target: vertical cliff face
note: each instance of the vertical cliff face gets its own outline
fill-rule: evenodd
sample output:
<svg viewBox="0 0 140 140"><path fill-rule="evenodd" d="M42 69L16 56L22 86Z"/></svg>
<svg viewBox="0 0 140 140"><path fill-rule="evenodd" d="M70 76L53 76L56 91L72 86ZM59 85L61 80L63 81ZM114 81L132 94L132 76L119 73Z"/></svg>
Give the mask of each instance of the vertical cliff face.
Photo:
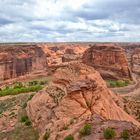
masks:
<svg viewBox="0 0 140 140"><path fill-rule="evenodd" d="M36 45L28 45L24 46L18 45L20 46L1 46L0 59L0 80L6 80L12 78L13 78L33 72L41 70L45 70L47 67L47 62L46 57L42 49Z"/></svg>
<svg viewBox="0 0 140 140"><path fill-rule="evenodd" d="M84 63L91 66L95 67L100 73L103 77L103 78L114 79L132 79L131 73L128 64L127 59L124 53L124 50L120 47L116 45L112 44L97 44L93 46L86 51L83 56L83 63Z"/></svg>
<svg viewBox="0 0 140 140"><path fill-rule="evenodd" d="M140 48L138 48L134 50L131 57L131 67L132 71L138 73L139 75L140 71Z"/></svg>

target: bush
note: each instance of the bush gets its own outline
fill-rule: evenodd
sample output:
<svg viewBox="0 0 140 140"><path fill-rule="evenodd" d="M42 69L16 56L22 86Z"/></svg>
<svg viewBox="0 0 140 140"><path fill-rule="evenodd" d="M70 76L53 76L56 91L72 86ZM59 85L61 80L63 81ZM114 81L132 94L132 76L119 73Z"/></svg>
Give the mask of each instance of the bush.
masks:
<svg viewBox="0 0 140 140"><path fill-rule="evenodd" d="M27 115L21 117L21 122L24 123L26 124L24 125L31 126L31 124L32 124Z"/></svg>
<svg viewBox="0 0 140 140"><path fill-rule="evenodd" d="M110 139L114 138L115 134L115 131L111 128L107 128L105 129L104 130L104 135L105 139Z"/></svg>
<svg viewBox="0 0 140 140"><path fill-rule="evenodd" d="M39 83L40 85L44 85L48 83L48 81L46 80L44 81L40 81Z"/></svg>
<svg viewBox="0 0 140 140"><path fill-rule="evenodd" d="M50 136L50 133L46 132L43 138L43 140L48 140Z"/></svg>
<svg viewBox="0 0 140 140"><path fill-rule="evenodd" d="M80 132L80 136L84 136L89 135L91 134L91 130L92 128L91 124L85 124L85 126L84 127L80 129L79 134Z"/></svg>
<svg viewBox="0 0 140 140"><path fill-rule="evenodd" d="M74 140L73 134L72 136L71 134L67 136L63 139L66 140Z"/></svg>
<svg viewBox="0 0 140 140"><path fill-rule="evenodd" d="M24 115L26 116L22 116L21 119L22 124L23 123L27 121L28 120L28 116Z"/></svg>
<svg viewBox="0 0 140 140"><path fill-rule="evenodd" d="M130 138L129 131L125 129L125 131L124 129L122 133L121 134L121 138L125 139L123 140L128 140Z"/></svg>
<svg viewBox="0 0 140 140"><path fill-rule="evenodd" d="M21 82L17 82L14 86L13 88L15 89L24 87L22 83Z"/></svg>
<svg viewBox="0 0 140 140"><path fill-rule="evenodd" d="M33 86L38 85L38 81L31 81L30 83L29 81L29 86Z"/></svg>

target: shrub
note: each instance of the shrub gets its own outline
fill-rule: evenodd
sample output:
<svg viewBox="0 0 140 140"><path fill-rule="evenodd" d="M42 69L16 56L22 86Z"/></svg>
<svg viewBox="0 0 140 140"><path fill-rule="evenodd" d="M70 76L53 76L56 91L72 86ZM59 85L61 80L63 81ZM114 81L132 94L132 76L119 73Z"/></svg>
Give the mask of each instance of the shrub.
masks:
<svg viewBox="0 0 140 140"><path fill-rule="evenodd" d="M31 81L30 83L29 81L29 86L34 86L38 84L38 81Z"/></svg>
<svg viewBox="0 0 140 140"><path fill-rule="evenodd" d="M48 81L46 80L44 81L40 81L39 83L40 85L44 85L48 83Z"/></svg>
<svg viewBox="0 0 140 140"><path fill-rule="evenodd" d="M48 140L50 136L50 133L48 132L46 132L43 138L43 140Z"/></svg>
<svg viewBox="0 0 140 140"><path fill-rule="evenodd" d="M104 130L104 135L105 139L110 139L114 138L115 134L115 131L111 128L107 128L105 129Z"/></svg>
<svg viewBox="0 0 140 140"><path fill-rule="evenodd" d="M91 124L85 124L85 126L84 127L80 129L79 134L80 132L80 136L84 136L89 135L91 134L91 130L92 128Z"/></svg>
<svg viewBox="0 0 140 140"><path fill-rule="evenodd" d="M26 124L24 125L31 126L31 124L32 124L30 120L28 120L24 123Z"/></svg>
<svg viewBox="0 0 140 140"><path fill-rule="evenodd" d="M74 140L73 134L72 136L71 134L67 136L63 139L66 140Z"/></svg>
<svg viewBox="0 0 140 140"><path fill-rule="evenodd" d="M32 124L27 115L21 117L21 122L24 123L26 124L24 125L30 126Z"/></svg>
<svg viewBox="0 0 140 140"><path fill-rule="evenodd" d="M24 115L26 116L22 116L21 119L22 124L23 123L27 121L28 120L28 116Z"/></svg>
<svg viewBox="0 0 140 140"><path fill-rule="evenodd" d="M23 86L24 85L20 82L17 82L14 86L13 88L15 89L18 88L22 88Z"/></svg>
<svg viewBox="0 0 140 140"><path fill-rule="evenodd" d="M117 87L121 87L126 86L126 82L122 80L120 80L116 81L116 83Z"/></svg>
<svg viewBox="0 0 140 140"><path fill-rule="evenodd" d="M122 133L121 134L121 138L125 139L123 140L128 140L130 138L129 131L125 129L125 131L124 129Z"/></svg>

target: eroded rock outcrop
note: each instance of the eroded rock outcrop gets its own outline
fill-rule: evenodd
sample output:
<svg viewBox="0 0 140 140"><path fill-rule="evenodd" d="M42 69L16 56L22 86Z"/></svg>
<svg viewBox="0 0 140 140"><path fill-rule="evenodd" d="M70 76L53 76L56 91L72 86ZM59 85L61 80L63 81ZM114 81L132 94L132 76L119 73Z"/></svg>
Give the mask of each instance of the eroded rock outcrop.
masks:
<svg viewBox="0 0 140 140"><path fill-rule="evenodd" d="M100 116L101 119L106 120L113 120L131 122L134 124L139 126L140 124L125 112L117 105L120 99L107 88L106 83L102 79L99 73L91 67L81 63L73 63L66 66L62 67L56 70L54 75L55 77L53 82L47 87L42 91L36 94L28 104L27 109L28 114L33 122L33 126L39 129L40 135L40 140L46 131L50 133L50 140L56 140L54 139L62 140L65 136L69 134L73 134L76 139L77 140L79 139L78 130L83 126L86 121L92 120L92 116L96 114L96 115Z"/></svg>
<svg viewBox="0 0 140 140"><path fill-rule="evenodd" d="M89 43L85 44L86 43L46 43L42 44L39 44L39 46L43 49L46 54L49 66L56 65L60 65L65 62L77 61L77 60L81 59L81 57L86 49L89 47Z"/></svg>
<svg viewBox="0 0 140 140"><path fill-rule="evenodd" d="M5 80L17 77L23 75L27 74L28 73L35 72L41 70L45 70L47 67L47 59L45 55L45 54L41 48L36 45L3 45L5 46L0 46L0 81Z"/></svg>
<svg viewBox="0 0 140 140"><path fill-rule="evenodd" d="M140 74L140 48L136 48L133 52L131 56L131 68L133 72Z"/></svg>
<svg viewBox="0 0 140 140"><path fill-rule="evenodd" d="M92 66L99 71L103 78L108 79L125 79L132 80L132 77L131 72L128 65L127 59L126 57L123 49L117 45L113 44L95 44L84 53L83 58L83 63L87 64L88 65Z"/></svg>

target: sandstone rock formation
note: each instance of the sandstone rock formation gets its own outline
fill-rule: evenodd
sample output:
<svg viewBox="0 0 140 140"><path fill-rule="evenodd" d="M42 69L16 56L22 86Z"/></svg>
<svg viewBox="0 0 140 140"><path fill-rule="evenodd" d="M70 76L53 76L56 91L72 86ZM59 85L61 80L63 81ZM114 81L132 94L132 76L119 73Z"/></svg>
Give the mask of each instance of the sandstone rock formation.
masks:
<svg viewBox="0 0 140 140"><path fill-rule="evenodd" d="M60 140L64 139L65 136L69 134L73 134L76 140L80 139L79 138L79 129L83 126L86 121L93 121L93 115L101 116L99 117L104 120L108 120L126 121L126 123L131 122L135 125L139 126L140 124L125 112L117 105L120 99L107 88L106 83L102 79L99 73L91 67L81 63L72 63L67 66L62 67L56 70L54 75L55 77L53 82L47 87L42 91L36 94L28 104L27 109L28 114L30 117L34 127L38 128L40 133L40 140L46 131L50 133L50 140L56 140L54 139ZM121 127L121 125L117 127ZM108 124L110 123L105 123Z"/></svg>
<svg viewBox="0 0 140 140"><path fill-rule="evenodd" d="M136 48L136 50L135 48L131 56L131 70L136 73L140 74L140 48Z"/></svg>
<svg viewBox="0 0 140 140"><path fill-rule="evenodd" d="M91 47L84 53L83 58L83 63L87 64L88 65L92 66L99 71L103 78L108 79L125 79L132 80L132 77L131 72L128 65L127 59L126 57L123 49L117 45L113 44L98 44L100 43L96 44Z"/></svg>
<svg viewBox="0 0 140 140"><path fill-rule="evenodd" d="M45 54L41 48L36 45L5 45L1 45L0 48L0 80L5 80L27 74L28 73L35 72L41 70L45 70L47 67L47 59L45 55Z"/></svg>
<svg viewBox="0 0 140 140"><path fill-rule="evenodd" d="M73 61L78 59L79 60L83 54L85 50L89 47L89 43L61 43L46 43L42 44L39 44L39 46L43 49L46 54L48 62L48 64L49 66L54 65L59 65L65 62L68 62Z"/></svg>

